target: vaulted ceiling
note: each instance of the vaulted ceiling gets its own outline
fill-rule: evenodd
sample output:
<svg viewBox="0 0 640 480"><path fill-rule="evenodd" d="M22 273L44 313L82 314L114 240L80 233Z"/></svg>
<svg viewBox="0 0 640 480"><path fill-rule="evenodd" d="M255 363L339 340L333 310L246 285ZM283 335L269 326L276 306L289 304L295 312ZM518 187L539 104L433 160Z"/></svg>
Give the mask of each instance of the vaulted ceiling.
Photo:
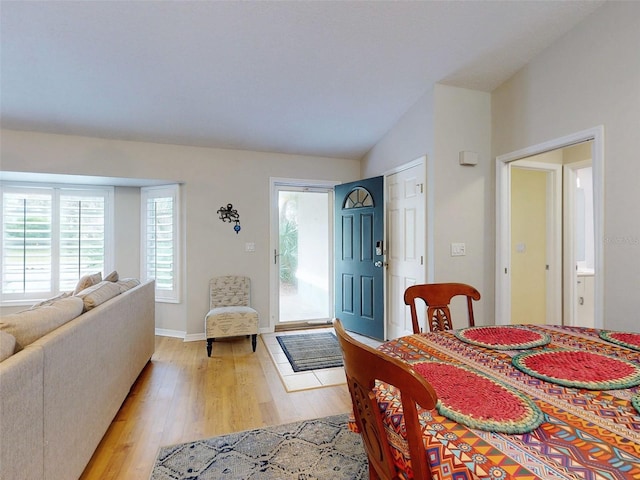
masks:
<svg viewBox="0 0 640 480"><path fill-rule="evenodd" d="M3 128L166 143L360 159L435 82L490 92L601 5L602 1L160 1L2 1L0 7L0 113Z"/></svg>

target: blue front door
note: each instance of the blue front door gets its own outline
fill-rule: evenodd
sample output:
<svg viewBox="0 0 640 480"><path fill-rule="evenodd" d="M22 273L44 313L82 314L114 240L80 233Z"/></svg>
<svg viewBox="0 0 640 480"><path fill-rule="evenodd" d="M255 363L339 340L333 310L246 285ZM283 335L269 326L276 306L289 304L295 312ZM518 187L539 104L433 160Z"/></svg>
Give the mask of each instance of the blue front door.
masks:
<svg viewBox="0 0 640 480"><path fill-rule="evenodd" d="M384 340L384 257L383 241L384 233L383 214L383 177L377 177L335 186L335 316L342 321L346 329L375 339Z"/></svg>

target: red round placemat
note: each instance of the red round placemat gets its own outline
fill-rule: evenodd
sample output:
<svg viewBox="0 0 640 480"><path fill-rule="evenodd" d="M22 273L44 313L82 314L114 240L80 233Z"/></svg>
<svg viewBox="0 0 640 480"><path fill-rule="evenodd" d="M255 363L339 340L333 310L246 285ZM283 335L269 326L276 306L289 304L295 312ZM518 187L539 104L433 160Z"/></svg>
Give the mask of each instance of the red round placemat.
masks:
<svg viewBox="0 0 640 480"><path fill-rule="evenodd" d="M551 338L547 335L522 326L503 325L505 326L489 326L471 327L458 330L454 332L455 336L462 341L475 345L500 350L506 350L527 349L545 345L550 343Z"/></svg>
<svg viewBox="0 0 640 480"><path fill-rule="evenodd" d="M593 352L577 350L569 350L559 349L520 353L512 359L513 366L530 375L552 383L570 387L598 390L605 390L629 388L640 384L640 367L629 361Z"/></svg>
<svg viewBox="0 0 640 480"><path fill-rule="evenodd" d="M469 368L444 362L425 362L413 365L414 369L429 381L438 395L437 411L442 415L468 427L487 431L513 434L530 432L539 426L544 420L544 415L531 399L508 386Z"/></svg>
<svg viewBox="0 0 640 480"><path fill-rule="evenodd" d="M624 346L628 348L640 351L640 333L615 332L602 330L599 333L600 338L619 345Z"/></svg>

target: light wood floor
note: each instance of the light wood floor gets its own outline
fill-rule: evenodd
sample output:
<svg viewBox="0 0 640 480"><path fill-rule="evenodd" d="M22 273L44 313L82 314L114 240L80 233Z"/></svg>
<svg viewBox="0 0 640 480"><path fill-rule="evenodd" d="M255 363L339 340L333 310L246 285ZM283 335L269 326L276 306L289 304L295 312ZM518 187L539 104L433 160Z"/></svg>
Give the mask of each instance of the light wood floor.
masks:
<svg viewBox="0 0 640 480"><path fill-rule="evenodd" d="M211 359L206 356L205 342L184 342L180 339L158 336L152 361L145 367L82 475L81 480L148 480L158 447L245 430L348 412L352 405L346 385L341 385L287 393L261 339L254 354L248 339L235 339L215 342Z"/></svg>

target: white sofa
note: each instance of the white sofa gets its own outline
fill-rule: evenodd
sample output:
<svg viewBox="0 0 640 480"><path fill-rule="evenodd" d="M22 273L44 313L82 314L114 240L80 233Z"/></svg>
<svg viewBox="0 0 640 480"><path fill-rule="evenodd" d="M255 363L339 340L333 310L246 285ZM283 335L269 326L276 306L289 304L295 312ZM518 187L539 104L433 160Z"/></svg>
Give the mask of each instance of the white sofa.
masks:
<svg viewBox="0 0 640 480"><path fill-rule="evenodd" d="M154 281L149 281L125 291L56 328L0 362L0 480L70 480L79 478L138 376L153 354L155 345L155 314Z"/></svg>

